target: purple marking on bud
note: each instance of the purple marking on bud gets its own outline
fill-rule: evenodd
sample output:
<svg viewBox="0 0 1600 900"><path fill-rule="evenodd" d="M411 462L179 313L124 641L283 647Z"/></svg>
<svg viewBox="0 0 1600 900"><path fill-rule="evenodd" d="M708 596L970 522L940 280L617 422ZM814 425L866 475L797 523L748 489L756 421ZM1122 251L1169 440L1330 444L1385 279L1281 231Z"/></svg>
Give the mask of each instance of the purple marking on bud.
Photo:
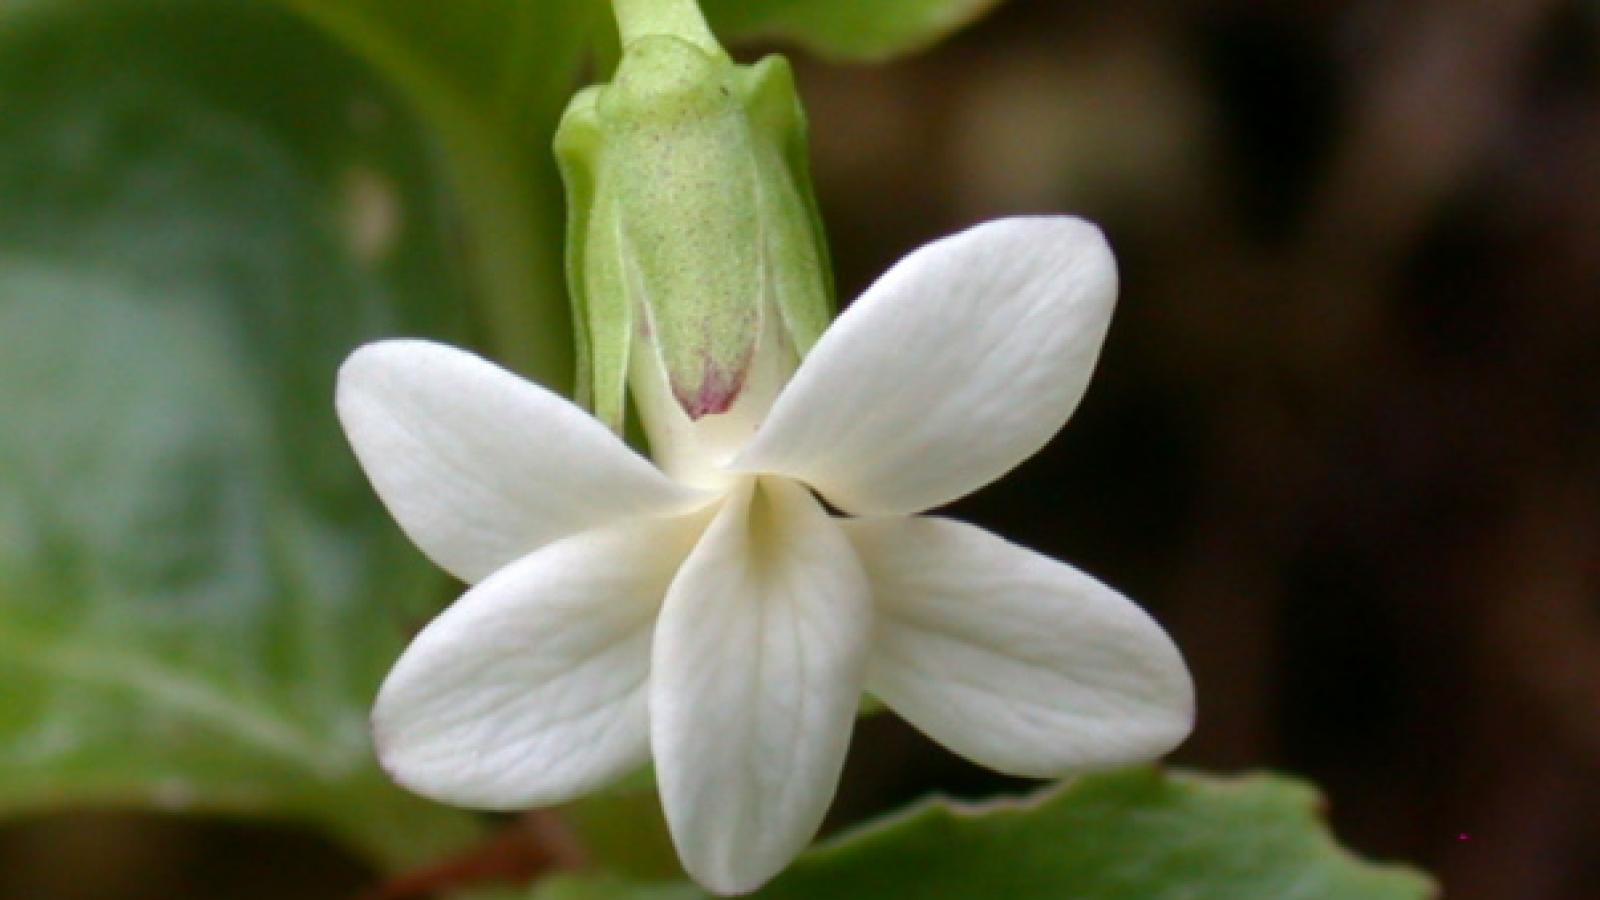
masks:
<svg viewBox="0 0 1600 900"><path fill-rule="evenodd" d="M726 369L718 366L708 355L703 361L702 371L697 385L689 386L673 383L673 392L676 399L692 422L705 416L725 413L732 407L744 387L752 353L748 351L738 366Z"/></svg>

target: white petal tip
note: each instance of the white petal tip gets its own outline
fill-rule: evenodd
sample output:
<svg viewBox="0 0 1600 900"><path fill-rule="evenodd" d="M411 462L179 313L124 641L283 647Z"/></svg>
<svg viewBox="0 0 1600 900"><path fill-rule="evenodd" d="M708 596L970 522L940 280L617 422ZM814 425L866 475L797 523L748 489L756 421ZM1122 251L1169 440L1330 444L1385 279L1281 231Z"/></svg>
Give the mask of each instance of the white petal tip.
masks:
<svg viewBox="0 0 1600 900"><path fill-rule="evenodd" d="M1125 597L1084 573L969 526L943 519L855 520L846 526L872 580L881 615L868 688L923 732L960 755L1010 775L1052 778L1153 760L1180 745L1194 727L1195 688L1180 652L1161 626Z"/></svg>
<svg viewBox="0 0 1600 900"><path fill-rule="evenodd" d="M340 390L360 386L361 382L376 375L386 369L407 363L421 355L427 355L432 348L446 349L452 352L461 352L421 339L397 338L369 342L358 347L350 353L339 367L337 381Z"/></svg>

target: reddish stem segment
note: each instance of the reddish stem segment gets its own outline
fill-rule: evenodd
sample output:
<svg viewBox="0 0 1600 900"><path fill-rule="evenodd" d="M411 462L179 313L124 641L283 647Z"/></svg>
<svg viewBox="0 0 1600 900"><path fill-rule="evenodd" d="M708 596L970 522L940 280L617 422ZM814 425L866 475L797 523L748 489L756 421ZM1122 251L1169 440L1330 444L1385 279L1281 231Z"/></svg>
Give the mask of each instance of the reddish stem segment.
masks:
<svg viewBox="0 0 1600 900"><path fill-rule="evenodd" d="M470 887L492 884L525 884L550 872L581 869L587 865L586 856L576 837L558 815L550 811L533 811L524 814L487 840L457 855L398 876L361 895L360 900L428 900Z"/></svg>

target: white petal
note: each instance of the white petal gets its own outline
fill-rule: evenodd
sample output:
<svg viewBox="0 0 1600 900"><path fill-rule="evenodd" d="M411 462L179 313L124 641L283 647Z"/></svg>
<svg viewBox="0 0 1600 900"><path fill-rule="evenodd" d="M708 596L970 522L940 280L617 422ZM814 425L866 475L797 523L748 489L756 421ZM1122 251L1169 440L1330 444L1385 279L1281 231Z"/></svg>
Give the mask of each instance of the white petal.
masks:
<svg viewBox="0 0 1600 900"><path fill-rule="evenodd" d="M381 763L397 782L420 794L451 804L488 809L517 809L564 802L619 777L648 760L647 681L653 626L672 576L690 550L703 521L694 519L639 520L554 541L481 582L427 626L407 649L382 686L373 713L374 737Z"/></svg>
<svg viewBox="0 0 1600 900"><path fill-rule="evenodd" d="M337 408L346 433L376 491L407 534L436 564L471 583L550 541L628 517L686 511L705 498L669 480L591 416L564 399L470 353L427 341L395 340L361 346L338 373Z"/></svg>
<svg viewBox="0 0 1600 900"><path fill-rule="evenodd" d="M1085 769L1149 760L1176 747L1192 729L1194 688L1180 653L1160 626L1127 598L1077 570L965 524L933 518L856 520L844 524L872 583L878 625L868 673L868 690L921 730L956 753L991 768L1021 776L1054 778Z"/></svg>
<svg viewBox="0 0 1600 900"><path fill-rule="evenodd" d="M941 505L986 485L1037 451L1065 423L1084 393L1109 322L1117 287L1116 264L1098 228L1080 219L1057 217L1006 219L987 223L920 248L892 268L826 331L777 400L769 419L733 465L741 471L776 471L806 481L841 508L860 514L905 514Z"/></svg>
<svg viewBox="0 0 1600 900"><path fill-rule="evenodd" d="M799 487L777 479L765 479L753 490L748 481L727 501L671 586L655 637L651 694L652 745L663 803L673 838L686 869L703 886L723 894L753 890L781 869L812 839L835 792L862 688L862 672L870 615L865 579L846 538L813 498Z"/></svg>

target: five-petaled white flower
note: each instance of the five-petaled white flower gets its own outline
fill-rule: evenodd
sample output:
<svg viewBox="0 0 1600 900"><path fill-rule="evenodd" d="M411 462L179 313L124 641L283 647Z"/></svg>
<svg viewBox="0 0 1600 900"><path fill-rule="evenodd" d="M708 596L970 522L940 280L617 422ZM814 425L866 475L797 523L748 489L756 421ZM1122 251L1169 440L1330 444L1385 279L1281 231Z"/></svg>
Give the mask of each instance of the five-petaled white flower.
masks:
<svg viewBox="0 0 1600 900"><path fill-rule="evenodd" d="M1179 653L1158 624L1120 594L1072 568L955 521L915 515L981 488L1041 448L1080 402L1108 326L1118 281L1111 253L1096 227L1072 218L1021 218L988 223L914 251L841 315L789 377L781 348L762 348L742 393L722 416L647 415L658 469L577 406L470 354L430 342L395 340L361 347L339 373L338 413L368 476L404 530L437 564L474 586L419 634L382 685L373 716L378 755L394 779L421 794L458 805L508 810L566 802L654 760L662 803L682 862L697 882L724 894L753 890L785 866L813 837L833 796L864 689L954 752L1002 772L1043 778L1152 758L1172 749L1192 728L1194 688ZM812 491L852 517L833 518ZM652 375L634 359L635 385Z"/></svg>

